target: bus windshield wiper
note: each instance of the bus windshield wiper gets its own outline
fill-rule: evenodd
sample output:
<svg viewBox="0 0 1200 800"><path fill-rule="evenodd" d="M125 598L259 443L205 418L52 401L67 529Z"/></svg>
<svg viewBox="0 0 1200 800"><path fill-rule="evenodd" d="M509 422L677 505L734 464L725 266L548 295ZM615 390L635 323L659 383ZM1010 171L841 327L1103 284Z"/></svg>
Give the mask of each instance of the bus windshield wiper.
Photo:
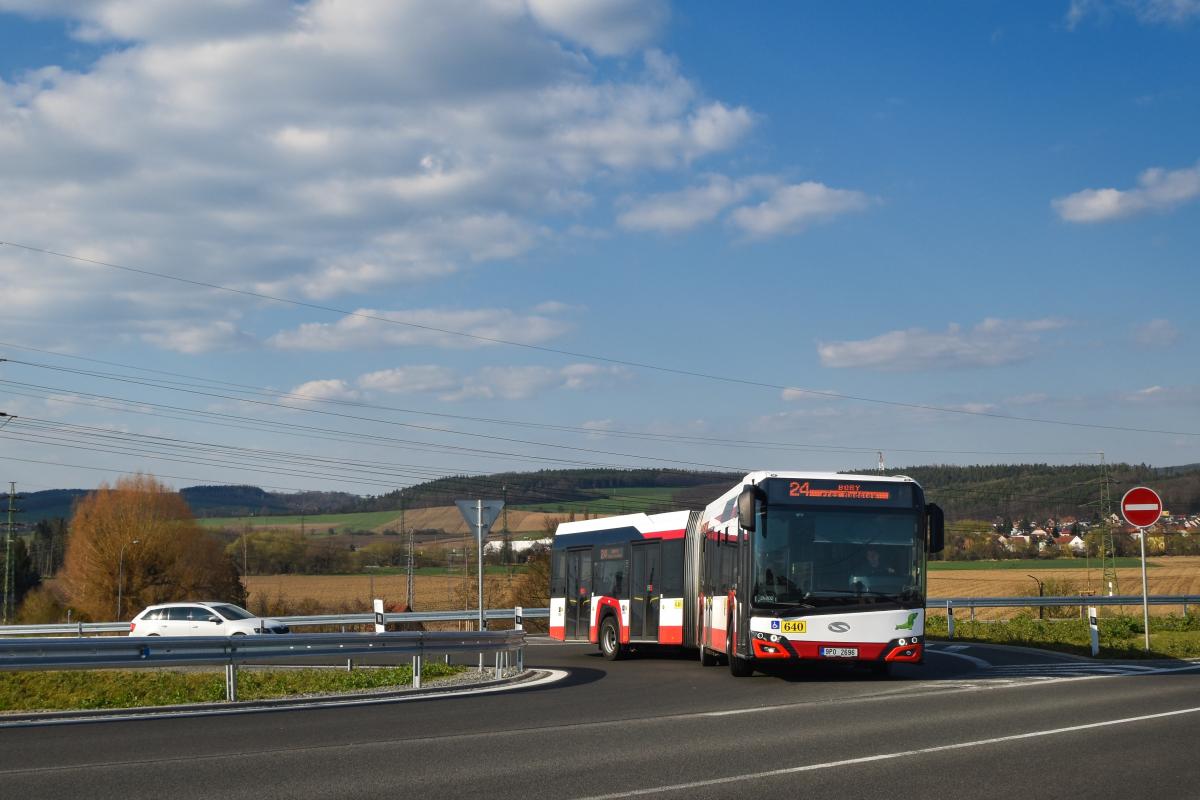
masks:
<svg viewBox="0 0 1200 800"><path fill-rule="evenodd" d="M793 603L787 603L773 602L773 603L761 605L756 605L757 608L773 613L778 616L783 614L792 609L812 609L817 607L812 604L803 602Z"/></svg>

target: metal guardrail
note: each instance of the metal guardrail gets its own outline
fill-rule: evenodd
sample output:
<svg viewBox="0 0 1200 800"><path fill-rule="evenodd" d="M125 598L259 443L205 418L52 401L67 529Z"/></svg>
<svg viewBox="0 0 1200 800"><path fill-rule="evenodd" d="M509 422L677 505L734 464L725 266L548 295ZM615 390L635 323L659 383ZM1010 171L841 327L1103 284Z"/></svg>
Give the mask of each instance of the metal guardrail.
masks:
<svg viewBox="0 0 1200 800"><path fill-rule="evenodd" d="M1104 606L1122 606L1141 605L1141 595L1121 595L1116 596L1014 597L971 597L927 598L926 609L945 609L949 606L960 609L1019 607L1031 608L1091 605ZM103 633L128 633L129 622L80 623L0 626L0 636L80 636ZM371 625L376 621L373 613L274 617L291 628L325 626ZM383 615L387 624L438 622L475 621L479 613L475 610L391 613ZM1200 606L1200 595L1151 595L1148 599L1149 605L1180 605L1186 616L1189 606ZM489 609L484 612L486 620L513 620L514 609ZM549 619L549 608L525 608L522 615L527 619Z"/></svg>
<svg viewBox="0 0 1200 800"><path fill-rule="evenodd" d="M79 622L76 623L0 626L0 636L82 636L101 633L128 633L130 622L105 622L95 623ZM270 617L292 627L371 625L375 623L375 615L371 613L355 614ZM475 621L478 617L478 610L452 611L389 613L384 615L384 622L390 624L436 622ZM515 609L487 609L484 614L486 620L513 620ZM525 608L522 616L527 619L549 619L549 608Z"/></svg>
<svg viewBox="0 0 1200 800"><path fill-rule="evenodd" d="M1121 606L1142 605L1143 599L1141 595L1120 595L1116 596L1100 595L1080 595L1076 596L1011 597L988 598L986 597L928 598L926 604L927 609L944 609L951 607L958 609L1021 607L1033 608L1044 607L1111 606ZM1149 605L1180 605L1186 617L1188 605L1200 605L1200 595L1151 595L1146 598Z"/></svg>
<svg viewBox="0 0 1200 800"><path fill-rule="evenodd" d="M114 637L62 638L0 638L0 671L224 665L226 676L226 696L229 701L237 700L237 667L248 662L275 662L303 658L345 658L349 669L355 656L380 655L412 657L413 686L419 688L422 661L426 656L471 653L483 653L494 653L497 679L509 664L508 654L516 652L516 667L524 669L525 631L519 630L472 632L421 632L301 634L225 637Z"/></svg>

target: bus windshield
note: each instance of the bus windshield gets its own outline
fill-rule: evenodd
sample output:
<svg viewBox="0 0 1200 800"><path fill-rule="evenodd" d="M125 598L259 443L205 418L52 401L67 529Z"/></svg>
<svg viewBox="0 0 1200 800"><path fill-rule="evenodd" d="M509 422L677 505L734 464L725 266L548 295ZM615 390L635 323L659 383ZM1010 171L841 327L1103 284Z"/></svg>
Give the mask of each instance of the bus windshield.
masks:
<svg viewBox="0 0 1200 800"><path fill-rule="evenodd" d="M916 604L924 601L924 549L920 515L914 510L825 510L771 503L760 520L759 531L749 534L753 542L752 605L765 609L806 608L884 603Z"/></svg>

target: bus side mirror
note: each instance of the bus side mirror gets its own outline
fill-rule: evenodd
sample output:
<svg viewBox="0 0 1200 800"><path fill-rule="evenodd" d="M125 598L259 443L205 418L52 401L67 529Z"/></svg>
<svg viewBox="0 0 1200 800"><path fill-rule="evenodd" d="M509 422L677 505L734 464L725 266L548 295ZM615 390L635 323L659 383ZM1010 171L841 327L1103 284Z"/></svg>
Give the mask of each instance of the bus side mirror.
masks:
<svg viewBox="0 0 1200 800"><path fill-rule="evenodd" d="M738 521L740 528L750 532L756 531L756 500L765 500L764 492L756 487L745 487L738 497Z"/></svg>
<svg viewBox="0 0 1200 800"><path fill-rule="evenodd" d="M940 553L944 548L945 539L944 532L944 515L942 510L937 504L927 504L926 509L928 529L928 553Z"/></svg>

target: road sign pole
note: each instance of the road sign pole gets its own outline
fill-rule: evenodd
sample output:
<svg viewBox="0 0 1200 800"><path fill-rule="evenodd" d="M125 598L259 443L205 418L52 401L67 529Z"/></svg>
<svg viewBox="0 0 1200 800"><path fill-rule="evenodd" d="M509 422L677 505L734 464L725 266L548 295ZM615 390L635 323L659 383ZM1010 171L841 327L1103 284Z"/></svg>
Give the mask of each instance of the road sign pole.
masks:
<svg viewBox="0 0 1200 800"><path fill-rule="evenodd" d="M1164 512L1161 498L1154 490L1147 487L1135 487L1126 492L1121 501L1121 512L1126 521L1132 526L1137 528L1140 542L1145 651L1150 652L1150 638L1148 604L1148 586L1146 566L1146 531L1159 521Z"/></svg>
<svg viewBox="0 0 1200 800"><path fill-rule="evenodd" d="M1148 605L1147 576L1146 557L1146 528L1139 528L1139 537L1141 545L1141 570L1143 605L1145 648L1146 653L1150 651L1150 639Z"/></svg>
<svg viewBox="0 0 1200 800"><path fill-rule="evenodd" d="M478 500L476 513L477 525L477 547L478 611L478 628L481 632L485 630L483 590L483 506L482 500Z"/></svg>

